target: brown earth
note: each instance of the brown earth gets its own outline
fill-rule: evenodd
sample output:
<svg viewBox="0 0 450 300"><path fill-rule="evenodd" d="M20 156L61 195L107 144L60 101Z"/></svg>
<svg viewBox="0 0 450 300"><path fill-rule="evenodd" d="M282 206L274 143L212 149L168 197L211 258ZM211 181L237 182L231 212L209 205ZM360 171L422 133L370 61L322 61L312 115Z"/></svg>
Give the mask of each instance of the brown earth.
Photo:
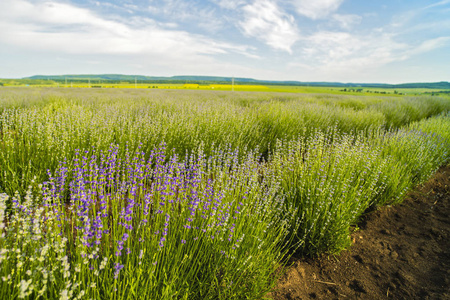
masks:
<svg viewBox="0 0 450 300"><path fill-rule="evenodd" d="M352 234L353 246L336 257L324 256L317 258L293 258L294 263L278 283L275 290L270 296L276 300L307 299L450 299L450 165L441 168L433 178L409 194L402 204L391 207L384 207L367 215L358 226L361 229Z"/></svg>

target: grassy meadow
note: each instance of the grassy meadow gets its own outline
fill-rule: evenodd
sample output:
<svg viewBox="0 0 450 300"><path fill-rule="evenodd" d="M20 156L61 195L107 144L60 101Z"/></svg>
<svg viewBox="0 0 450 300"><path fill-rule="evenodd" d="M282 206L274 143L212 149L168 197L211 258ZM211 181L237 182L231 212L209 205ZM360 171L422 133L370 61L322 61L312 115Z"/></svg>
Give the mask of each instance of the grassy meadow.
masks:
<svg viewBox="0 0 450 300"><path fill-rule="evenodd" d="M322 253L336 254L350 246L350 233L364 213L379 206L399 203L410 189L425 181L450 158L450 101L449 97L367 94L270 92L259 90L231 91L192 89L106 89L6 87L0 89L0 294L3 298L44 299L261 299L272 289L293 251L313 256Z"/></svg>
<svg viewBox="0 0 450 300"><path fill-rule="evenodd" d="M131 76L122 75L122 79L111 80L96 78L64 78L62 75L58 80L48 79L0 79L0 87L19 87L79 89L91 88L96 89L155 89L172 90L223 91L258 92L297 93L324 93L328 94L366 96L370 95L395 97L404 95L411 96L430 95L434 96L449 97L449 90L447 86L437 87L438 83L431 84L428 88L422 87L427 84L408 84L409 87L402 86L380 87L368 87L351 84L339 87L329 86L329 83L322 83L325 85L303 85L273 84L241 82L237 81L233 85L229 82L224 82L220 83L212 81L190 79L185 81L179 80L165 82L157 81L153 82L148 80L136 80Z"/></svg>

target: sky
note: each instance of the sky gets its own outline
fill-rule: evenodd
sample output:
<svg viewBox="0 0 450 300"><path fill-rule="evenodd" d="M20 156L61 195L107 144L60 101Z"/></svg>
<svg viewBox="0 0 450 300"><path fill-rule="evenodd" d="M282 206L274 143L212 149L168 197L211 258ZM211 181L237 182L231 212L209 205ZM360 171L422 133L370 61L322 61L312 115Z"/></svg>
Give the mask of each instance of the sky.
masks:
<svg viewBox="0 0 450 300"><path fill-rule="evenodd" d="M18 78L35 75L94 74L118 74L160 76L189 75L246 77L264 80L283 80L375 83L396 83L450 81L450 0L376 0L372 1L350 0L113 0L104 1L83 0L0 0L0 78Z"/></svg>

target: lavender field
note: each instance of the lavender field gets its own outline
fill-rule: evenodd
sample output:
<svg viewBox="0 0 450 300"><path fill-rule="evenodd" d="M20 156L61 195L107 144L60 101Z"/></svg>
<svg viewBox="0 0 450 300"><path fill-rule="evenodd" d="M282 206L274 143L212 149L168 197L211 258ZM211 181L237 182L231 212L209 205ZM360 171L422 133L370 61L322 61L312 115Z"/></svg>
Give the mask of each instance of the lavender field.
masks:
<svg viewBox="0 0 450 300"><path fill-rule="evenodd" d="M437 97L399 97L290 94L272 93L101 89L4 88L0 92L0 223L2 234L0 240L0 298L39 299L261 299L272 289L292 253L296 251L308 255L338 252L349 247L351 229L364 213L379 206L399 203L410 189L427 179L450 158L450 99Z"/></svg>

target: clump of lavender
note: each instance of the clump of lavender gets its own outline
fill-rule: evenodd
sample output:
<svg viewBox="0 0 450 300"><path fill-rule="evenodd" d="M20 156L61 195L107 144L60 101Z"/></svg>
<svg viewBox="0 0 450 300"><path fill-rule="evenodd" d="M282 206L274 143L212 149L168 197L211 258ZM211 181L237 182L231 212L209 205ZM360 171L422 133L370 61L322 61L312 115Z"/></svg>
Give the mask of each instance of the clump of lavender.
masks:
<svg viewBox="0 0 450 300"><path fill-rule="evenodd" d="M391 162L389 167L384 170L386 186L377 204L379 205L400 203L410 189L431 177L441 165L445 164L450 158L450 124L448 115L441 115L441 116L415 123L403 129L390 132L380 136L373 143L382 148L382 156L387 158Z"/></svg>
<svg viewBox="0 0 450 300"><path fill-rule="evenodd" d="M108 151L78 151L72 162L63 162L42 188L42 201L15 201L15 215L24 216L8 228L32 228L34 223L39 228L44 252L59 263L59 271L52 270L53 277L46 275L47 282L52 282L45 295L70 299L82 294L97 299L111 294L118 299L127 299L133 292L144 298L165 299L189 295L194 298L200 295L216 298L220 295L263 296L275 278L273 274L283 258L281 251L287 232L287 222L283 218L282 199L278 197L278 185L271 184L272 172L251 153L241 160L238 151L217 151L208 159L201 150L183 159L165 156L164 144L147 155L138 149L135 153L112 145ZM34 283L21 275L10 279L17 293L22 288L24 297L37 296ZM10 231L9 237L18 236Z"/></svg>
<svg viewBox="0 0 450 300"><path fill-rule="evenodd" d="M60 289L65 289L65 294L74 299L84 292L77 281L77 275L71 272L67 243L68 239L60 234L58 226L60 215L56 214L51 203L43 202L32 196L32 190L30 186L23 200L17 193L12 199L12 209L4 216L5 201L9 198L5 194L0 195L0 211L2 226L2 235L0 239L0 293L3 297L23 299L39 299L58 298Z"/></svg>
<svg viewBox="0 0 450 300"><path fill-rule="evenodd" d="M363 133L350 135L344 134L336 134L332 129L327 132L318 131L308 139L300 139L292 141L279 141L270 163L279 177L285 199L286 210L290 210L289 206L297 208L297 212L292 214L291 223L293 228L296 228L295 238L300 245L300 251L313 255L319 252L337 253L349 246L351 225L356 225L359 217L366 211L379 205L397 203L401 202L407 191L433 174L439 166L448 161L450 157L448 133L445 129L450 123L442 117L413 124L408 128L386 133L380 132L368 137Z"/></svg>
<svg viewBox="0 0 450 300"><path fill-rule="evenodd" d="M297 212L291 216L292 226L296 228L296 238L300 245L300 250L305 253L312 254L325 251L335 253L349 246L350 241L349 232L350 225L354 224L358 218L375 200L382 186L380 169L387 163L380 156L380 149L374 149L361 137L343 135L338 137L332 133L317 132L307 140L301 140L285 142L280 141L271 163L281 179L282 188L286 198L285 205L291 205L297 208Z"/></svg>

